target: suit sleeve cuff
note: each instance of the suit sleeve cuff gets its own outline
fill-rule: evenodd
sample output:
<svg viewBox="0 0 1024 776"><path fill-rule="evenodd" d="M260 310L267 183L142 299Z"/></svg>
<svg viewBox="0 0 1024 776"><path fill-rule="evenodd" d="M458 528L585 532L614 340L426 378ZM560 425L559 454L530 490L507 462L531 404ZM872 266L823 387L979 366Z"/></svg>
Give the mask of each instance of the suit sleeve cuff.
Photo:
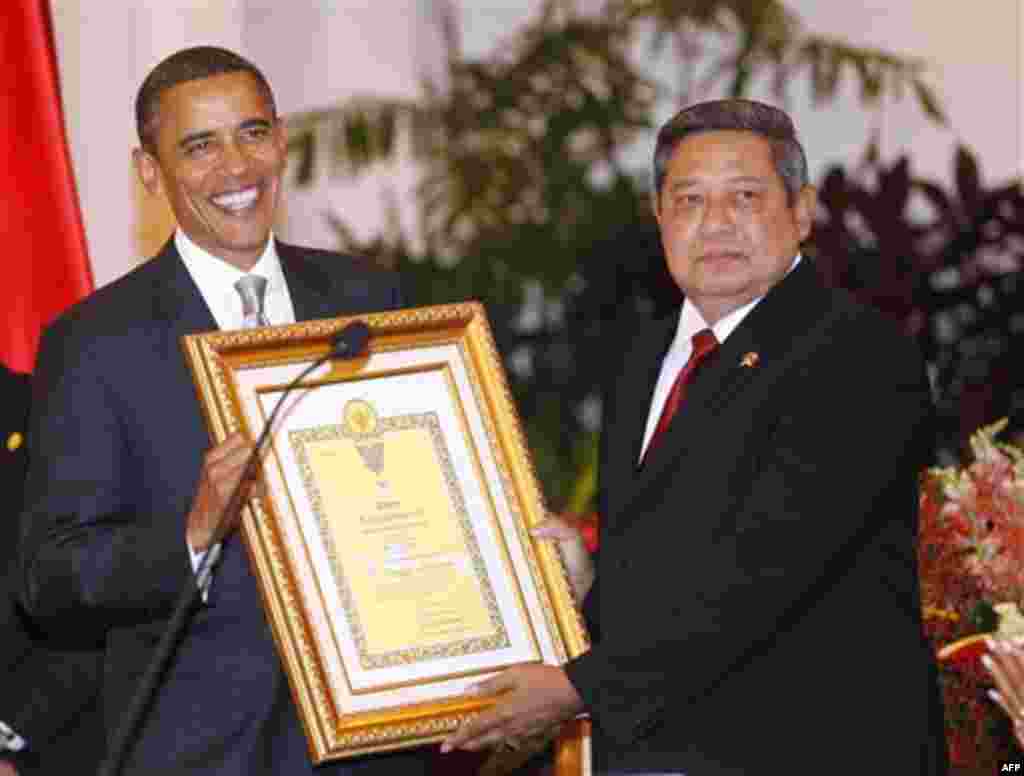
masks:
<svg viewBox="0 0 1024 776"><path fill-rule="evenodd" d="M212 575L213 569L220 555L221 547L219 543L206 550L196 551L186 541L186 546L188 550L193 571L197 576L197 584L199 585L202 599L205 604L207 602L210 588L212 583ZM199 573L204 560L211 552L213 555L202 574Z"/></svg>
<svg viewBox="0 0 1024 776"><path fill-rule="evenodd" d="M0 751L17 752L23 751L27 746L27 742L3 721L0 721Z"/></svg>
<svg viewBox="0 0 1024 776"><path fill-rule="evenodd" d="M649 685L645 690L632 686L615 666L614 656L610 655L598 644L589 651L566 663L564 667L566 674L583 701L584 708L590 715L594 723L611 739L623 746L631 745L646 735L657 725L662 713L663 699L650 691Z"/></svg>

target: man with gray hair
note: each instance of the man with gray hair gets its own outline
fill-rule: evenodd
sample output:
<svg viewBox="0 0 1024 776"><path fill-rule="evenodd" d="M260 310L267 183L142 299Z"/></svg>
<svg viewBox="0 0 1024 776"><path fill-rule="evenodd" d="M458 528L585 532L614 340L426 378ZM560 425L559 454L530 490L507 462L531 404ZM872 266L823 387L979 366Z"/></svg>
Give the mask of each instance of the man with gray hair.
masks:
<svg viewBox="0 0 1024 776"><path fill-rule="evenodd" d="M720 100L687 107L660 129L656 145L654 208L670 275L686 297L681 307L666 319L623 322L620 367L612 371L605 394L599 496L601 547L594 569L565 525L546 525L541 534L561 539L574 579L590 580L581 605L594 637L590 651L561 667L515 667L478 687L481 692L503 693L500 703L450 736L444 749L511 745L582 712L593 718L596 765L601 773L742 774L943 774L946 764L935 669L923 636L916 569L917 477L932 451L930 392L920 353L894 326L844 292L826 288L800 246L810 233L817 201L791 118L775 107L747 100Z"/></svg>

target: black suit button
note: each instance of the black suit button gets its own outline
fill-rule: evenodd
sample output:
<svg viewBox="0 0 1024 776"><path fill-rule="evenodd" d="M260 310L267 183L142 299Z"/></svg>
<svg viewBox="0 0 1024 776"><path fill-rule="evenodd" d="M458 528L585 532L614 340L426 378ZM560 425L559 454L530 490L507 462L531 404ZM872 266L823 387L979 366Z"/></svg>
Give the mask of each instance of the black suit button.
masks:
<svg viewBox="0 0 1024 776"><path fill-rule="evenodd" d="M649 735L655 731L659 724L659 719L655 715L650 715L639 721L634 725L635 736L640 737L644 737Z"/></svg>

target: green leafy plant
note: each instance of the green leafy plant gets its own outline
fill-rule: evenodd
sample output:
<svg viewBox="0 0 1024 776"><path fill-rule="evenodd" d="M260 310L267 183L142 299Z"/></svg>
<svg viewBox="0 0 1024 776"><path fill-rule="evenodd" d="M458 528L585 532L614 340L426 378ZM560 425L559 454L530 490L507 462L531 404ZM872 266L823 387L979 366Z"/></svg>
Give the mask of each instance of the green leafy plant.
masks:
<svg viewBox="0 0 1024 776"><path fill-rule="evenodd" d="M916 337L931 368L940 425L939 453L945 464L958 459L972 430L1001 416L1018 414L1024 399L1015 366L1024 359L1024 196L1020 181L986 188L974 155L961 146L953 158L955 189L949 193L935 182L913 179L909 157L885 165L871 152L855 176L835 167L826 174L820 188L821 210L810 246L831 283L847 289L901 323L907 333Z"/></svg>
<svg viewBox="0 0 1024 776"><path fill-rule="evenodd" d="M648 182L623 166L622 150L650 129L656 98L672 91L644 74L631 53L644 33L653 30L656 48L670 36L706 63L702 82L686 78L692 67L679 49L679 101L728 82L727 93L744 94L760 73L772 78L781 92L794 77L811 78L816 99L829 100L846 74L859 81L865 104L910 85L926 113L941 118L919 61L805 35L797 17L778 2L691 2L608 0L597 13L580 13L573 2L552 0L503 43L481 59L462 59L451 44L445 88L426 86L422 100L356 99L326 110L289 117L295 180L302 186L323 173L316 160L330 158L329 175L353 175L395 152L398 137L406 137L421 168L418 248L396 228L360 245L339 218L332 216L342 246L402 270L411 303L426 304L474 298L485 303L550 503L558 510L585 491L577 482L592 476L591 447L600 421L599 393L613 341L613 320L630 313L667 310L680 299L666 272L648 200ZM693 44L712 37L729 45L697 49Z"/></svg>

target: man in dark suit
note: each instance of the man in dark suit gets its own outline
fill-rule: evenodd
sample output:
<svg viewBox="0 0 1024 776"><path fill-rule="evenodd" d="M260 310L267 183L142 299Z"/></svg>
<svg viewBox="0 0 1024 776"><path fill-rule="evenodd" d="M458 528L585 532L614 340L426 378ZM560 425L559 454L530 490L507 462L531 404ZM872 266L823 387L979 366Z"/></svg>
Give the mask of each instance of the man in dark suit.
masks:
<svg viewBox="0 0 1024 776"><path fill-rule="evenodd" d="M634 324L624 333L622 363L607 389L601 463L601 549L583 611L595 634L591 650L562 668L516 667L482 685L481 691L507 693L494 709L463 727L445 746L473 748L516 741L582 711L592 716L597 767L604 772L718 774L944 774L945 756L934 667L922 635L915 561L917 474L930 458L930 391L919 354L892 326L842 292L826 289L800 248L812 225L817 196L808 183L806 160L788 115L770 106L741 99L689 106L660 129L655 156L656 189L654 203L670 274L686 296L683 305L670 319Z"/></svg>
<svg viewBox="0 0 1024 776"><path fill-rule="evenodd" d="M4 446L0 450L0 491L4 500L0 522L0 696L0 776L24 776L94 772L104 748L98 701L101 655L98 650L63 651L44 641L17 604L18 578L15 552L18 541L17 518L21 508L27 456L26 433L30 395L30 378L14 372L0 362L0 430Z"/></svg>
<svg viewBox="0 0 1024 776"><path fill-rule="evenodd" d="M155 258L75 306L46 331L41 347L31 428L34 441L23 523L22 558L25 605L49 629L107 637L104 704L109 734L117 728L182 585L195 582L195 570L222 518L235 524L238 515L221 515L252 447L238 434L204 453L210 442L179 343L182 335L258 322L275 324L392 308L401 303L396 276L357 265L349 257L283 244L270 234L286 158L286 138L267 80L253 64L223 48L203 47L182 50L161 62L144 81L135 104L141 146L133 155L145 189L168 196L179 229ZM238 534L226 538L204 605L196 612L163 681L124 772L137 774L311 774L307 745ZM409 753L362 758L319 769L317 773L420 773L424 758ZM255 277L266 293L245 301L237 287Z"/></svg>

